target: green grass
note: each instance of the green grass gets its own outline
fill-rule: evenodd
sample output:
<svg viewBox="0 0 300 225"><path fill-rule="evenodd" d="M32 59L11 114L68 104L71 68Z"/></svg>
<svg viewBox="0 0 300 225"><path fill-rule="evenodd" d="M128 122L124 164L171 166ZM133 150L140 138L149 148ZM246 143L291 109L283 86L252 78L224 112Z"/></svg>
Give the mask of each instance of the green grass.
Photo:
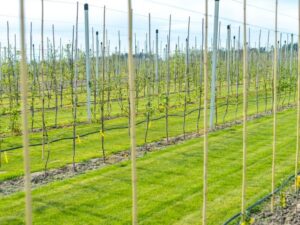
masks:
<svg viewBox="0 0 300 225"><path fill-rule="evenodd" d="M201 224L202 192L202 182L203 138L197 138L167 148L161 151L148 154L137 161L138 173L138 188L139 224ZM33 202L34 224L85 224L131 224L131 195L130 162L124 162L62 181L57 181L39 188L33 191ZM220 224L240 210L242 163L242 128L240 125L209 134L208 193L208 224L214 225ZM247 193L247 206L271 191L272 130L272 117L266 117L249 122L248 132ZM296 110L289 110L278 114L278 136L276 162L276 180L277 186L287 176L294 172L294 164L296 140ZM0 201L0 225L24 224L24 193L17 193L6 197L2 197Z"/></svg>
<svg viewBox="0 0 300 225"><path fill-rule="evenodd" d="M95 134L80 138L82 143L77 145L76 150L76 162L79 162L98 157L102 157L100 133L98 132L101 128L100 124L95 123L79 125L77 129L77 134L80 135L93 131L97 133ZM49 144L50 155L48 167L53 168L61 167L72 162L72 140L65 140ZM129 149L130 145L128 134L128 129L117 129L105 131L105 145L106 155L108 156L114 153ZM10 162L6 163L2 155L2 165L0 169L0 181L23 175L22 156L22 149L11 151L6 153ZM166 137L165 128L165 118L158 120L152 121L149 129L147 142L152 142L160 140ZM33 172L40 171L44 169L45 162L42 158L42 146L30 147L31 157L31 167ZM171 137L179 135L183 133L183 117L169 117L169 136ZM53 129L48 132L50 141L59 138L68 137L72 137L72 127L66 127L62 129ZM186 132L196 132L196 124L198 111L196 111L186 116ZM111 120L105 122L105 128L123 126L128 126L128 118L119 118ZM20 135L19 137L12 136L6 138L2 145L2 149L22 144ZM137 126L137 144L141 146L145 144L144 139L146 122ZM225 122L236 120L236 106L233 104L228 107L228 113L225 119ZM41 133L32 133L30 136L30 144L41 143ZM223 123L223 117L226 106L218 107L219 123ZM249 114L256 114L256 106L255 102L249 102ZM184 114L180 106L179 108L173 108L170 113L180 115ZM242 104L239 104L239 109L237 113L237 118L241 118L242 114ZM197 108L197 104L190 104L187 111ZM264 104L260 104L259 111L263 112L265 108ZM146 118L143 116L137 118L139 122ZM152 117L165 116L162 113ZM200 126L200 130L202 127L202 117L201 115ZM268 108L270 108L271 101L269 101Z"/></svg>

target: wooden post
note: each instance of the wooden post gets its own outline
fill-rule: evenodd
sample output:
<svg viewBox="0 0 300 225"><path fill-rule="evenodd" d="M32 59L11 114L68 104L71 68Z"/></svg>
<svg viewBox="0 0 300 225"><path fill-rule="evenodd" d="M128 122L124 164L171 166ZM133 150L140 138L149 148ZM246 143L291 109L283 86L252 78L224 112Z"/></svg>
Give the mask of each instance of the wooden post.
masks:
<svg viewBox="0 0 300 225"><path fill-rule="evenodd" d="M297 187L298 168L299 158L300 140L300 52L298 47L298 73L298 79L297 86L298 84L297 90L298 88L297 105L297 142L296 151L295 170L295 190L297 191L299 187ZM298 2L298 24L298 46L300 46L300 0Z"/></svg>
<svg viewBox="0 0 300 225"><path fill-rule="evenodd" d="M20 74L21 84L20 82L21 88L22 116L23 144L24 166L24 171L25 177L24 181L25 187L25 205L26 225L32 225L32 204L31 189L30 166L29 143L28 119L27 111L28 112L27 106L28 104L27 100L28 98L28 93L27 86L28 78L26 54L25 43L25 27L24 4L24 0L20 0L20 29L21 55Z"/></svg>
<svg viewBox="0 0 300 225"><path fill-rule="evenodd" d="M45 148L45 144L46 140L45 139L46 133L45 114L45 90L44 71L44 0L40 0L42 1L42 10L41 29L41 73L42 85L41 83L42 89L42 159L44 159Z"/></svg>
<svg viewBox="0 0 300 225"><path fill-rule="evenodd" d="M204 62L204 142L203 169L203 206L202 221L202 225L206 225L207 223L207 192L208 194L207 185L207 172L208 150L208 99L208 0L205 0L205 35Z"/></svg>
<svg viewBox="0 0 300 225"><path fill-rule="evenodd" d="M104 109L105 99L104 101L105 95L105 70L105 57L106 43L105 39L106 29L106 6L104 6L103 11L103 34L101 46L102 52L102 77L101 96L101 132L104 132L104 128L105 128L104 124L105 120ZM101 135L101 145L103 158L104 164L106 161L105 151L104 142L104 135Z"/></svg>
<svg viewBox="0 0 300 225"><path fill-rule="evenodd" d="M247 115L248 101L247 97L248 85L248 68L247 64L248 62L247 55L248 57L247 49L248 51L247 44L247 26L246 28L247 22L247 13L246 8L247 2L248 1L244 0L243 7L244 14L243 29L243 34L244 32L243 39L243 159L242 180L242 206L241 210L242 214L242 221L244 222L246 218L246 181L247 155Z"/></svg>
<svg viewBox="0 0 300 225"><path fill-rule="evenodd" d="M169 117L169 101L170 83L170 59L169 61L170 55L170 47L171 29L171 15L170 13L169 22L169 32L167 37L167 41L168 43L166 49L167 70L166 83L166 102L165 107L166 113L165 113L166 131L166 138L167 144L169 141Z"/></svg>
<svg viewBox="0 0 300 225"><path fill-rule="evenodd" d="M276 135L277 129L276 131L277 125L277 82L278 66L277 68L278 62L278 56L277 58L278 50L277 36L278 30L277 28L278 24L278 0L275 0L275 33L274 54L274 62L273 83L273 99L274 97L273 104L273 139L272 166L272 189L271 208L271 212L275 211L274 210L275 200L274 190L275 192L275 169L276 149Z"/></svg>
<svg viewBox="0 0 300 225"><path fill-rule="evenodd" d="M130 113L130 131L131 153L131 160L132 182L132 223L133 225L137 225L138 223L137 212L137 183L136 160L136 120L135 115L136 111L135 104L135 77L133 61L132 48L132 13L131 0L128 0L128 42L129 46L128 55L128 67L129 75L128 79L129 83Z"/></svg>

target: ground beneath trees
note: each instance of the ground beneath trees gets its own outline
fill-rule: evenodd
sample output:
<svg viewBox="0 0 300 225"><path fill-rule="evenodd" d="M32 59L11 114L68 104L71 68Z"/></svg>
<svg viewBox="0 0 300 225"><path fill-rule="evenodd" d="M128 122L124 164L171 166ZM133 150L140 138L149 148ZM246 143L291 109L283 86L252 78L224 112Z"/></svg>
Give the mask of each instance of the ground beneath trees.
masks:
<svg viewBox="0 0 300 225"><path fill-rule="evenodd" d="M97 158L91 159L87 161L78 163L75 164L76 170L75 172L72 164L67 165L61 168L46 171L36 172L31 174L32 187L33 189L51 182L68 178L84 173L91 170L96 170L106 166L129 160L130 156L130 151L126 150L112 155L105 160L105 164L103 158ZM181 135L177 137L169 138L168 143L165 139L158 142L150 143L141 147L137 147L137 157L142 157L149 152L161 150L165 147L169 145L176 144L183 141L201 136L200 134L195 133L191 134L186 134L185 138ZM8 195L22 190L24 186L23 177L21 177L8 180L4 181L0 183L0 195Z"/></svg>
<svg viewBox="0 0 300 225"><path fill-rule="evenodd" d="M112 155L108 157L104 164L103 158L96 158L88 160L84 162L76 163L76 171L74 171L72 163L61 168L53 169L46 171L35 172L31 174L32 188L33 189L46 184L59 180L63 180L81 174L85 173L87 171L96 170L110 165L129 160L130 156L130 150L126 150ZM149 152L163 150L167 146L177 144L186 140L196 138L202 136L202 130L198 133L191 133L184 135L180 135L176 137L169 138L169 140L163 139L157 142L149 143L137 148L137 157L142 157ZM7 180L0 182L0 195L9 195L22 190L24 186L23 177L19 177L13 179ZM219 130L225 129L239 124L242 124L242 120L235 121L216 126L215 130L209 130L212 132ZM269 115L273 112L268 110L267 112L252 116L248 116L248 121L249 121ZM281 111L294 107L291 105L278 110Z"/></svg>
<svg viewBox="0 0 300 225"><path fill-rule="evenodd" d="M282 205L282 197L278 196L277 195L276 201L280 203L276 208L273 214L269 211L270 206L268 203L265 207L265 208L266 209L254 216L256 222L253 224L258 225L267 225L271 224L276 225L299 225L300 223L300 197L299 193L294 193L291 189L285 197L285 206Z"/></svg>

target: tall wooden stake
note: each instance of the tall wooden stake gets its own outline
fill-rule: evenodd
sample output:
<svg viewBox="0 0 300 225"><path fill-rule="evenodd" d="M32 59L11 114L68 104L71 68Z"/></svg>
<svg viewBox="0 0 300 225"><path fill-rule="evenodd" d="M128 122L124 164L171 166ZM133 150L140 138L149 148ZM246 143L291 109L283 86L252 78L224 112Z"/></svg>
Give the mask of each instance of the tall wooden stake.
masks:
<svg viewBox="0 0 300 225"><path fill-rule="evenodd" d="M204 62L204 142L203 169L203 206L202 221L202 225L206 225L207 223L207 206L206 208L207 202L207 192L208 194L207 185L207 172L208 150L208 99L208 0L205 0L205 35Z"/></svg>
<svg viewBox="0 0 300 225"><path fill-rule="evenodd" d="M106 6L104 6L103 11L103 31L102 50L102 78L101 97L101 132L105 133L104 132L104 124L105 120L104 109L105 99L104 101L105 95L105 79L106 67L105 60L106 42L105 38L106 32ZM104 164L106 159L105 154L104 139L104 135L101 135L101 145L103 158Z"/></svg>
<svg viewBox="0 0 300 225"><path fill-rule="evenodd" d="M135 77L133 61L132 48L132 13L131 0L128 0L128 43L129 47L128 54L128 69L129 75L128 79L129 83L130 105L130 131L131 153L131 160L132 182L132 223L133 225L137 225L138 223L137 212L137 183L136 160L136 120L135 115L136 111L135 104Z"/></svg>
<svg viewBox="0 0 300 225"><path fill-rule="evenodd" d="M300 143L300 105L300 52L298 47L298 82L297 86L298 85L297 89L298 89L297 109L297 142L296 151L295 170L295 190L297 191L299 187L298 187L297 183L298 171L299 155ZM298 41L298 46L300 46L300 0L298 2ZM293 46L290 47L293 48Z"/></svg>
<svg viewBox="0 0 300 225"><path fill-rule="evenodd" d="M166 114L165 112L166 130L166 138L167 144L169 141L169 101L170 83L170 48L171 30L171 15L170 13L169 22L169 29L167 39L168 44L167 45L166 52L167 68L166 85L166 102L165 106Z"/></svg>
<svg viewBox="0 0 300 225"><path fill-rule="evenodd" d="M27 100L28 98L28 83L27 85L28 80L27 63L26 57L25 40L25 31L24 0L20 0L20 33L21 37L20 41L21 47L21 66L20 75L21 83L20 81L21 89L22 115L23 140L24 169L25 179L24 181L25 189L25 199L26 209L25 207L26 223L28 225L32 225L32 204L31 189L30 166L29 143L28 119L27 111L28 112L27 106L28 104Z"/></svg>
<svg viewBox="0 0 300 225"><path fill-rule="evenodd" d="M45 115L45 90L44 71L44 0L40 0L42 1L42 11L41 30L41 71L42 85L41 83L42 89L42 137L42 159L44 159L45 147L45 142L46 142L45 138L46 134Z"/></svg>
<svg viewBox="0 0 300 225"><path fill-rule="evenodd" d="M275 197L274 193L275 189L275 169L276 149L276 137L277 117L277 78L278 66L277 68L278 62L278 56L277 58L278 50L278 43L277 39L278 27L277 29L278 23L278 0L275 0L275 34L274 53L274 63L273 82L273 99L274 97L273 104L273 143L272 162L272 189L271 208L271 212L273 212L274 211Z"/></svg>
<svg viewBox="0 0 300 225"><path fill-rule="evenodd" d="M243 39L243 162L242 183L242 206L241 210L242 214L242 221L244 222L246 218L246 179L247 157L247 115L248 101L247 97L248 97L247 93L248 89L248 65L247 67L248 60L247 55L248 57L247 49L248 51L247 44L247 28L246 26L247 22L246 0L244 0L243 7L244 14L243 29L243 34L244 32Z"/></svg>

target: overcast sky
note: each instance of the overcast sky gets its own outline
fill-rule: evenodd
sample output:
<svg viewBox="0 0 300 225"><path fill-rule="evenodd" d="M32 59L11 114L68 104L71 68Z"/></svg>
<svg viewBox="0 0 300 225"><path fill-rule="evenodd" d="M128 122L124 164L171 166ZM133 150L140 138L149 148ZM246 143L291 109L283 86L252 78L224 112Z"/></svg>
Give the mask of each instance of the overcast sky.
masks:
<svg viewBox="0 0 300 225"><path fill-rule="evenodd" d="M148 28L148 13L151 13L151 39L154 40L155 29L159 29L159 34L160 42L164 46L167 39L169 14L172 14L172 22L171 37L173 49L179 36L181 44L187 35L187 31L188 17L191 16L191 45L195 46L195 36L197 39L197 47L201 45L201 25L204 14L204 0L133 0L132 5L134 13L134 33L136 33L140 48L143 49ZM90 32L92 32L92 27L100 32L102 38L103 8L105 4L107 8L106 19L106 24L108 32L108 38L111 42L111 50L112 52L117 44L117 40L118 30L121 34L122 46L122 51L126 50L127 34L127 0L79 0L79 44L84 47L84 14L83 3L89 3L90 7ZM75 22L76 10L76 0L45 0L45 36L51 37L51 25L55 25L56 41L58 46L59 41L61 37L64 44L72 39L72 27ZM257 45L259 31L262 30L262 43L265 44L267 39L268 28L271 32L270 39L271 44L274 37L273 31L274 27L274 22L275 0L248 0L248 12L247 17L251 35L250 41L252 46ZM230 24L232 28L232 36L238 35L238 27L242 25L243 12L242 9L242 0L220 0L220 10L221 32L222 45L224 45L226 36L226 26ZM13 0L7 1L1 0L3 3L0 8L0 39L2 46L6 44L6 21L10 22L10 37L13 42L13 35L17 33L17 43L19 37L18 33L19 27L19 5L18 0ZM287 33L297 33L298 0L279 0L279 29L282 33L282 42L287 39ZM41 8L41 0L25 0L26 7L27 43L29 40L29 23L33 22L33 39L37 46L40 42ZM214 0L209 0L209 35L210 41L212 36L212 28L214 4Z"/></svg>

